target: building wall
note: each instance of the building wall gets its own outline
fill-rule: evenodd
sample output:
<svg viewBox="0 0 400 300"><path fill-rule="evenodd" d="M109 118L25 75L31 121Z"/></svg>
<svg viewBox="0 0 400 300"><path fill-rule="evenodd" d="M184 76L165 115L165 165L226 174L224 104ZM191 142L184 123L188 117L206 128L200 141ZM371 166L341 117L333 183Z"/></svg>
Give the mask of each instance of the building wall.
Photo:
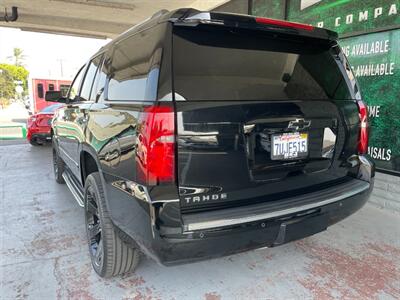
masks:
<svg viewBox="0 0 400 300"><path fill-rule="evenodd" d="M232 0L227 2L215 9L214 8L215 11L228 12L244 14L248 14L249 12L249 2L246 0Z"/></svg>
<svg viewBox="0 0 400 300"><path fill-rule="evenodd" d="M286 4L287 4L285 0L279 0L275 1L271 0L249 0L251 8L252 13L253 15L266 17L280 19L285 19L286 17Z"/></svg>
<svg viewBox="0 0 400 300"><path fill-rule="evenodd" d="M369 201L376 206L381 208L385 208L394 211L400 212L400 177L386 174L382 173L376 173L375 185L372 196Z"/></svg>

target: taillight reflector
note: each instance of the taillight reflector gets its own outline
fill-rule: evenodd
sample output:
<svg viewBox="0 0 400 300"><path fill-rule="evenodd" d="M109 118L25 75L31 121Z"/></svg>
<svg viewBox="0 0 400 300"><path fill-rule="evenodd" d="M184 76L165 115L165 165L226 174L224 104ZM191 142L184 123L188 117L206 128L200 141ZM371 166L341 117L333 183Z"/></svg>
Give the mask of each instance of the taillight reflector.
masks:
<svg viewBox="0 0 400 300"><path fill-rule="evenodd" d="M146 107L140 115L138 125L136 161L137 178L142 183L148 185L156 185L159 183L174 182L175 178L175 135L174 112L173 107L157 105Z"/></svg>
<svg viewBox="0 0 400 300"><path fill-rule="evenodd" d="M287 21L274 19L264 18L256 17L258 18L255 18L257 23L261 24L278 26L283 27L299 29L303 30L310 31L314 30L314 27L310 25L306 24L299 23L293 22L289 22Z"/></svg>
<svg viewBox="0 0 400 300"><path fill-rule="evenodd" d="M357 101L358 108L359 112L360 126L359 136L358 143L358 150L359 154L366 154L368 150L368 110L366 105L361 101Z"/></svg>

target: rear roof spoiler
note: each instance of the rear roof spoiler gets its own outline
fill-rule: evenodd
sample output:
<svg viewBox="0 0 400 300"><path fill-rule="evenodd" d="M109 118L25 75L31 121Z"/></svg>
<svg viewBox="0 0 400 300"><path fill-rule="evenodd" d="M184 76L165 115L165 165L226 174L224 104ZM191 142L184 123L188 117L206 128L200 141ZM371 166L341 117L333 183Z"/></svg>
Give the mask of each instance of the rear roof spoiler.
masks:
<svg viewBox="0 0 400 300"><path fill-rule="evenodd" d="M184 9L179 9L161 16L161 20L170 21L179 26L196 26L200 24L206 24L248 29L279 32L288 34L292 34L322 39L333 40L338 40L338 35L336 32L306 24L292 22L281 20L238 14L215 12L212 11L208 12L200 11L189 8Z"/></svg>

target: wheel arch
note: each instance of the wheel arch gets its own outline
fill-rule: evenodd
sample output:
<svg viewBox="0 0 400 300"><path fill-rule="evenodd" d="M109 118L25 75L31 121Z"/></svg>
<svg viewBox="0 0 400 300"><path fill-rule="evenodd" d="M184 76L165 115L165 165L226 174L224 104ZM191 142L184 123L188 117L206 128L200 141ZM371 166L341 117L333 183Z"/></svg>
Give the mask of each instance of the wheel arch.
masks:
<svg viewBox="0 0 400 300"><path fill-rule="evenodd" d="M98 159L96 151L90 146L89 145L83 144L80 153L80 166L81 178L82 186L86 185L85 184L85 181L88 175L94 172L99 172L102 180L104 182L102 176L101 168Z"/></svg>
<svg viewBox="0 0 400 300"><path fill-rule="evenodd" d="M83 142L80 146L80 165L81 179L82 187L85 188L85 181L88 175L94 172L98 172L100 177L101 183L102 183L105 196L106 205L109 210L109 206L107 194L107 186L98 156L97 152L91 145Z"/></svg>

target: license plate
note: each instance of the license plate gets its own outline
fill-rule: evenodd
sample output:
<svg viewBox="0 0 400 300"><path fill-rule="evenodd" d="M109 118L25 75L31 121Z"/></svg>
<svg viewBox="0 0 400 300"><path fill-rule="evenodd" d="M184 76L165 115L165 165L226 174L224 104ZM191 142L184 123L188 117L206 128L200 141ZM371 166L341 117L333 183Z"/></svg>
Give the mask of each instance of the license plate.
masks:
<svg viewBox="0 0 400 300"><path fill-rule="evenodd" d="M271 159L274 160L291 159L302 158L307 157L308 153L308 133L303 133L295 132L293 133L285 133L276 135L272 135L272 144Z"/></svg>

